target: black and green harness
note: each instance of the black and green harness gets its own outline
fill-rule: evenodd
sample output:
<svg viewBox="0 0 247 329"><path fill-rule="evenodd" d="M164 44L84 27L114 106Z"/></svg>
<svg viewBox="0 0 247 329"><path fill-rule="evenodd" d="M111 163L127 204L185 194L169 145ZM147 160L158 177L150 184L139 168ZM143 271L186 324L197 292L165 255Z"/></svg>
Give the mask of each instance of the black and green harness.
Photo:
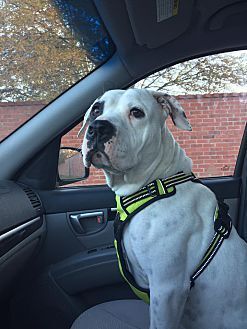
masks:
<svg viewBox="0 0 247 329"><path fill-rule="evenodd" d="M170 197L176 193L176 186L189 181L202 184L202 182L193 175L195 174L185 174L182 172L165 179L158 179L148 184L135 193L125 197L116 196L117 206L117 215L114 224L115 241L114 242L117 253L119 268L122 275L137 296L142 299L147 303L149 303L149 290L141 287L136 283L134 277L128 269L128 267L123 248L122 240L124 227L132 218L136 214L149 205L158 200L165 198ZM210 263L225 239L229 237L232 227L231 220L228 214L228 206L222 202L219 201L214 213L214 227L215 233L213 238L201 261L193 273L190 277L190 288L194 286L196 280Z"/></svg>

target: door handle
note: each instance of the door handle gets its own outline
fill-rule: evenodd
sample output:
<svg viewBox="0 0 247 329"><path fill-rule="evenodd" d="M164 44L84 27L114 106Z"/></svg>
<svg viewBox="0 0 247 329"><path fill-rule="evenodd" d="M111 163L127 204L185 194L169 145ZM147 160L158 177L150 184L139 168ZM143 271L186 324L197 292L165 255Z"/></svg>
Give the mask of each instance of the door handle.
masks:
<svg viewBox="0 0 247 329"><path fill-rule="evenodd" d="M104 222L104 212L102 211L97 211L95 212L91 212L75 214L70 214L69 216L71 224L75 231L80 234L86 234L96 232L98 229L98 224L103 224ZM95 219L95 225L88 225L91 220ZM84 221L84 226L83 224Z"/></svg>

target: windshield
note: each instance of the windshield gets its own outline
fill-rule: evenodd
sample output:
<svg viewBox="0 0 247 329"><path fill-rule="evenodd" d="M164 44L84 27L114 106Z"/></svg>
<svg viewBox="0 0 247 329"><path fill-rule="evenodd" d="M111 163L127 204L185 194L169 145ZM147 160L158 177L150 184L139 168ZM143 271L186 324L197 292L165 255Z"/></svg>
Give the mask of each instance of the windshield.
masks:
<svg viewBox="0 0 247 329"><path fill-rule="evenodd" d="M27 1L21 0L0 0L0 51L1 55L0 74L1 78L0 91L0 141L43 107L55 98L108 59L114 51L114 47L91 0L53 0L31 0Z"/></svg>

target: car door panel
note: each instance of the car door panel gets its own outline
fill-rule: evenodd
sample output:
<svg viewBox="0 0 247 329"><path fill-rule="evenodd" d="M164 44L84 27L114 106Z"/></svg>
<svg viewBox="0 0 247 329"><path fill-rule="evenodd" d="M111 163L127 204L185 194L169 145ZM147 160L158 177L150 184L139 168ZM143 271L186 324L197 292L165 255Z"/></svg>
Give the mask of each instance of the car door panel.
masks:
<svg viewBox="0 0 247 329"><path fill-rule="evenodd" d="M94 209L111 208L115 206L115 196L108 186L83 186L81 187L70 187L60 188L52 190L43 190L39 191L39 194L42 199L47 214L59 213L73 211Z"/></svg>
<svg viewBox="0 0 247 329"><path fill-rule="evenodd" d="M90 250L95 248L112 245L113 243L113 223L115 202L114 195L110 189L105 187L100 187L64 188L51 191L40 191L39 194L46 210L47 230L47 236L41 257L45 260L46 265L59 261L76 253ZM88 231L87 234L78 232L71 221L71 216L79 214L94 214L99 212L103 214L103 223L97 223L97 216L81 219L82 226L86 220L88 222L93 221L95 225L91 225L92 232ZM95 229L98 224L99 228Z"/></svg>
<svg viewBox="0 0 247 329"><path fill-rule="evenodd" d="M81 252L51 267L51 274L62 289L69 295L77 295L89 290L105 286L108 286L121 283L123 282L118 269L116 254L113 248L109 247L95 248L85 252Z"/></svg>
<svg viewBox="0 0 247 329"><path fill-rule="evenodd" d="M74 233L71 227L68 217L68 213L59 213L57 214L50 214L46 216L47 230L46 238L41 252L39 256L40 258L40 266L47 266L53 264L69 257L80 252L89 251L93 249L105 246L113 245L113 222L111 221L107 222L105 228L99 232L88 236L82 236Z"/></svg>
<svg viewBox="0 0 247 329"><path fill-rule="evenodd" d="M41 191L39 194L46 210L47 232L47 237L40 256L46 266L60 262L71 257L81 257L80 253L87 253L87 259L90 259L90 253L96 262L95 253L100 252L106 248L112 248L114 239L113 228L113 223L116 205L113 192L106 186L100 187L86 187L66 188L50 191ZM237 223L237 212L240 194L241 179L232 177L224 177L218 178L202 179L202 182L215 192L219 200L225 201L230 206L230 213L234 223ZM95 226L92 224L92 232L82 233L78 232L71 221L71 215L76 215L79 214L94 214L91 220L95 222ZM103 223L97 223L97 215L94 213L103 213ZM81 219L82 226L84 220L90 221L90 217ZM111 277L112 271L109 265L109 277ZM94 228L99 224L99 229Z"/></svg>

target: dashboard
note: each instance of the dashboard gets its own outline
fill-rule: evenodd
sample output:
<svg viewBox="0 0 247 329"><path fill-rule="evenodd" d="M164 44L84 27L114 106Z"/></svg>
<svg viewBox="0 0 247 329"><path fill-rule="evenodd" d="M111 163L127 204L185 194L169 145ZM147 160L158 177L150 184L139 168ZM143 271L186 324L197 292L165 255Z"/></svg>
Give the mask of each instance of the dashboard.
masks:
<svg viewBox="0 0 247 329"><path fill-rule="evenodd" d="M41 238L45 231L44 210L38 194L28 187L24 185L15 183L11 181L0 181L0 301L11 293L11 287L22 270L31 258L38 247Z"/></svg>

